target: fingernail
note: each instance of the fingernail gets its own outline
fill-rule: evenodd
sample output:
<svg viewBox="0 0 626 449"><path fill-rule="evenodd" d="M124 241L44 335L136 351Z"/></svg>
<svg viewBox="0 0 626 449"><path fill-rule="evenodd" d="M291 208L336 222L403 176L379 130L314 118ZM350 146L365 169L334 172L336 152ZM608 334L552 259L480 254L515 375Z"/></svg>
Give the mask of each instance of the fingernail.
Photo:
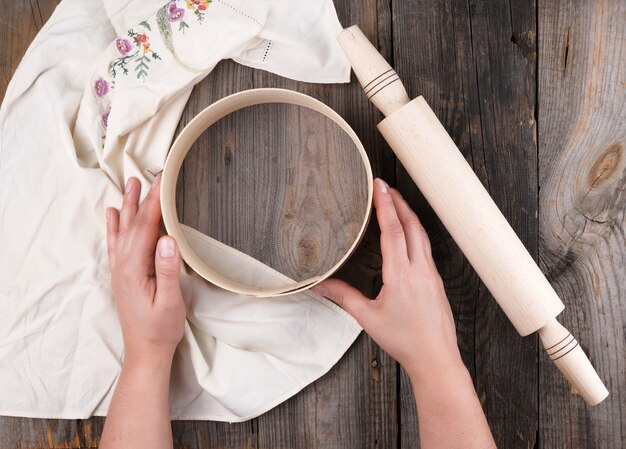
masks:
<svg viewBox="0 0 626 449"><path fill-rule="evenodd" d="M155 188L159 185L161 177L161 173L159 173L155 178L153 181L151 188L153 189Z"/></svg>
<svg viewBox="0 0 626 449"><path fill-rule="evenodd" d="M388 191L389 186L388 185L386 182L379 178L376 179L376 180L379 190L383 193L387 193Z"/></svg>
<svg viewBox="0 0 626 449"><path fill-rule="evenodd" d="M128 193L132 191L132 188L133 184L131 178L129 178L126 183L125 190L126 193Z"/></svg>
<svg viewBox="0 0 626 449"><path fill-rule="evenodd" d="M105 215L106 222L109 223L111 218L111 210L108 208L106 208Z"/></svg>
<svg viewBox="0 0 626 449"><path fill-rule="evenodd" d="M159 241L159 253L161 257L166 258L173 257L175 254L175 250L174 243L173 239L168 237L169 238L164 238Z"/></svg>

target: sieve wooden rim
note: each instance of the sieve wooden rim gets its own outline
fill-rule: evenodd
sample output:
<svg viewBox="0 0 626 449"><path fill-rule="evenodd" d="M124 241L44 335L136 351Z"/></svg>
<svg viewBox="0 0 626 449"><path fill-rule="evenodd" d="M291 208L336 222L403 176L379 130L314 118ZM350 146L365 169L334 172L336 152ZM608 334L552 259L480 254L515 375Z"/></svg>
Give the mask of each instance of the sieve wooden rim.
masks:
<svg viewBox="0 0 626 449"><path fill-rule="evenodd" d="M373 193L373 178L369 159L357 135L341 116L327 105L312 97L295 91L276 88L259 88L239 92L228 96L212 104L203 110L186 125L175 140L167 156L163 170L160 191L162 215L167 233L176 239L183 260L197 273L206 280L220 287L233 292L259 297L278 296L296 293L310 288L330 276L345 263L360 242L367 226L371 213ZM264 103L286 103L308 108L324 115L342 128L356 145L365 167L368 187L366 212L361 226L355 240L346 253L333 267L321 275L317 276L279 288L271 288L257 287L237 282L213 270L202 261L191 247L185 237L177 215L176 202L176 183L183 161L192 146L202 133L220 119L240 109Z"/></svg>

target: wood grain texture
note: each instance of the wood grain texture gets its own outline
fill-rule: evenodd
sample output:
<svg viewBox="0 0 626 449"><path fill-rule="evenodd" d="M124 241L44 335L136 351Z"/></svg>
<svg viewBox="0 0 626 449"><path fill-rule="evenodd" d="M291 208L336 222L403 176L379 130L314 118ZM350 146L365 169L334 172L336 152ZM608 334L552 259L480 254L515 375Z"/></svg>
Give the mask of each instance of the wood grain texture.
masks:
<svg viewBox="0 0 626 449"><path fill-rule="evenodd" d="M607 401L594 409L587 408L580 399L569 395L567 385L532 337L520 339L400 166L396 172L395 158L374 127L382 117L367 100L354 80L351 85L322 86L295 82L229 62L222 63L195 89L181 121L181 126L214 100L251 87L281 87L299 90L320 99L338 111L356 131L369 153L375 174L398 186L417 210L432 238L434 256L443 276L456 319L458 341L500 448L621 448L626 434L624 343L626 265L624 223L626 147L624 1L572 2L564 0L541 1L536 11L532 1L425 1L349 0L335 3L343 25L357 24L398 71L412 97L423 94L533 255L539 254L541 266L567 305L561 321L574 332L612 393ZM173 422L175 448L418 448L417 420L409 383L397 365L364 334L329 373L286 402L262 416L245 423ZM0 417L0 448L96 448L104 419L50 420ZM59 0L0 1L0 93L4 97L5 87L29 44ZM381 285L381 258L375 219L361 245L340 274L368 295L375 295ZM211 219L207 211L192 202L203 172L186 164L178 189L184 212L201 221Z"/></svg>
<svg viewBox="0 0 626 449"><path fill-rule="evenodd" d="M4 44L0 46L0 91L2 99L9 82L21 60L26 50L38 32L61 0L36 0L22 1L0 0L0 40Z"/></svg>
<svg viewBox="0 0 626 449"><path fill-rule="evenodd" d="M395 447L397 438L396 401L396 363L379 349L367 336L362 335L344 357L330 372L297 395L269 412L239 428L240 432L229 433L233 426L222 423L194 423L195 435L201 435L200 439L188 438L190 424L178 423L175 428L175 441L185 441L180 447L198 448L211 447L261 447L284 448L307 447ZM325 85L307 84L285 79L267 72L254 70L226 61L221 63L212 74L196 87L181 121L181 127L207 105L233 92L254 87L276 87L297 90L319 99L337 111L352 126L367 150L375 175L393 172L394 157L374 127L380 116L361 95L358 85ZM185 163L177 192L177 203L182 204L183 221L196 223L199 228L208 227L211 219L207 209L201 205L207 202L207 195L198 189L207 173L205 168L209 158L198 154L197 163ZM373 295L380 287L380 254L377 229L371 229L366 235L360 247L338 275L352 283L367 294ZM377 25L374 1L362 6L357 1L336 6L342 23L363 23L370 34L376 35ZM225 157L230 149L225 148Z"/></svg>
<svg viewBox="0 0 626 449"><path fill-rule="evenodd" d="M532 1L512 2L399 2L394 3L394 64L411 97L424 96L531 254L535 257L537 250L536 214L537 208L537 155L535 135L535 73L536 65L534 5ZM398 187L418 212L433 240L433 251L446 286L457 324L457 335L463 358L471 373L498 447L523 448L534 447L537 428L537 341L535 336L521 339L432 212L424 203L407 173L399 166ZM413 403L404 397L411 393L406 377L403 382L401 420L403 446L411 447L417 437Z"/></svg>
<svg viewBox="0 0 626 449"><path fill-rule="evenodd" d="M626 187L626 4L619 0L573 3L565 1L539 2L539 177L540 181L539 228L541 265L567 307L559 320L575 335L608 388L610 395L602 404L589 409L577 398L568 394L570 389L545 355L540 354L540 438L543 447L596 448L622 448L626 437L626 363L625 359L626 291L626 237L625 233Z"/></svg>
<svg viewBox="0 0 626 449"><path fill-rule="evenodd" d="M256 419L247 422L232 424L203 421L179 421L173 423L173 439L175 448L186 449L221 448L257 448ZM195 87L184 111L176 134L204 108L215 101L233 93L252 88L252 69L228 61L218 65L210 75ZM183 164L179 178L176 192L179 217L184 222L192 222L206 227L212 218L209 210L201 205L206 196L198 187L203 183L209 158L208 152L199 151L195 156L195 164Z"/></svg>
<svg viewBox="0 0 626 449"><path fill-rule="evenodd" d="M10 449L77 448L97 448L104 423L104 418L97 417L85 420L32 419L28 418L0 417L0 449Z"/></svg>
<svg viewBox="0 0 626 449"><path fill-rule="evenodd" d="M352 138L333 120L309 108L286 104L261 104L238 110L209 127L192 146L183 163L189 173L193 171L201 176L194 176L194 193L182 197L184 202L202 214L186 214L182 222L213 238L249 255L298 282L313 278L327 272L339 263L358 239L367 216L368 186L366 163ZM220 273L221 260L202 260L206 264ZM288 289L291 283L286 281L283 288ZM232 274L225 272L227 279Z"/></svg>
<svg viewBox="0 0 626 449"><path fill-rule="evenodd" d="M366 335L362 335L338 364L325 376L308 387L297 396L259 418L259 447L284 448L314 447L319 448L359 447L364 448L395 447L397 439L396 374L396 363L380 350ZM394 159L388 157L390 151L375 130L375 124L380 118L377 112L370 108L365 97L360 94L358 85L315 85L298 83L264 72L255 72L257 87L281 87L295 89L316 97L338 112L352 126L367 150L375 175L392 171ZM373 229L368 232L356 253L341 270L338 276L351 283L368 295L374 295L380 286L380 256L377 232ZM373 39L377 34L376 2L336 2L341 23L361 23Z"/></svg>

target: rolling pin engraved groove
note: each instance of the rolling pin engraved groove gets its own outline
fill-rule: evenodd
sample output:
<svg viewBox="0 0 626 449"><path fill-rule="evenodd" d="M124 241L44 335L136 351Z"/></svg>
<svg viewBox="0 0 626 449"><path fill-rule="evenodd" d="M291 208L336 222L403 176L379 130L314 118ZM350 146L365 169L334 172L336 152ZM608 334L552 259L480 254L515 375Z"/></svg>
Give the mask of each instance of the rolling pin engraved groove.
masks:
<svg viewBox="0 0 626 449"><path fill-rule="evenodd" d="M607 390L576 339L555 319L564 309L563 303L526 249L423 97L410 99L396 72L373 46L356 25L344 30L337 39L349 58L354 71L368 98L386 117L378 126L385 139L484 283L522 337L537 331L548 355L588 405L596 405L608 396Z"/></svg>

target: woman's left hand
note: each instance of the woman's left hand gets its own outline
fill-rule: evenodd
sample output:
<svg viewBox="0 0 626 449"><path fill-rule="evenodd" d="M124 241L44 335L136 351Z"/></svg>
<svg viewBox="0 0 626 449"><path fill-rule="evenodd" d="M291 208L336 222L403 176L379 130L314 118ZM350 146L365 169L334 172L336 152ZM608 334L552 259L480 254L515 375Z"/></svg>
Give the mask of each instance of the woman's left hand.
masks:
<svg viewBox="0 0 626 449"><path fill-rule="evenodd" d="M128 180L121 210L107 207L107 242L113 292L123 334L125 350L124 364L170 364L177 345L183 337L186 310L179 282L180 256L176 242L171 236L159 237L161 217L160 198L160 174L142 204L138 207L141 185L137 178L132 177Z"/></svg>

